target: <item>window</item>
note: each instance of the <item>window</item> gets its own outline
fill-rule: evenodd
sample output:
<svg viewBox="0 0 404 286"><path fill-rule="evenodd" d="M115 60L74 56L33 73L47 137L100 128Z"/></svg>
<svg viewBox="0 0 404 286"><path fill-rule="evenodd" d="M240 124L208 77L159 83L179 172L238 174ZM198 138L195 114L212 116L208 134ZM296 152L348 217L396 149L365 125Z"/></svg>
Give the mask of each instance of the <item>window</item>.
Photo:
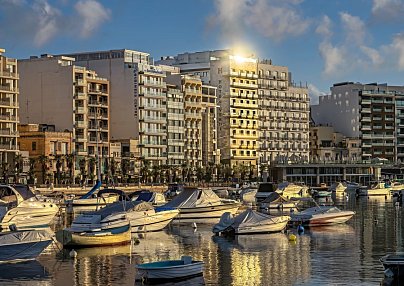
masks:
<svg viewBox="0 0 404 286"><path fill-rule="evenodd" d="M36 142L32 142L32 146L31 147L32 151L36 151L37 149L36 150L37 147Z"/></svg>

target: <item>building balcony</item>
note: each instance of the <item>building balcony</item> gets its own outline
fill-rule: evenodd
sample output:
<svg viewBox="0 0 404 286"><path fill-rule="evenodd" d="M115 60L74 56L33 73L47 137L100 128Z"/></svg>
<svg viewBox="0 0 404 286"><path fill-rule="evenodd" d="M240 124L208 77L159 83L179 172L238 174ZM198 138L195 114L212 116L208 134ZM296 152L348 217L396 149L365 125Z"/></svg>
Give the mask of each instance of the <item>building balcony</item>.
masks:
<svg viewBox="0 0 404 286"><path fill-rule="evenodd" d="M248 159L252 160L256 160L257 159L257 155L232 155L231 158L237 160L237 159L244 160Z"/></svg>
<svg viewBox="0 0 404 286"><path fill-rule="evenodd" d="M164 117L156 117L148 116L144 116L140 118L139 121L142 121L152 123L159 123L163 124L167 122L167 119Z"/></svg>
<svg viewBox="0 0 404 286"><path fill-rule="evenodd" d="M10 100L1 100L0 98L0 107L18 107L17 103L13 102Z"/></svg>
<svg viewBox="0 0 404 286"><path fill-rule="evenodd" d="M18 73L14 73L6 71L4 71L0 70L0 78L4 78L19 79L19 75Z"/></svg>
<svg viewBox="0 0 404 286"><path fill-rule="evenodd" d="M76 79L75 84L78 86L85 86L86 84L86 82L82 79Z"/></svg>
<svg viewBox="0 0 404 286"><path fill-rule="evenodd" d="M77 92L74 94L74 98L77 100L86 100L87 98L87 94L82 92Z"/></svg>
<svg viewBox="0 0 404 286"><path fill-rule="evenodd" d="M363 122L371 122L372 121L370 117L362 117L361 120Z"/></svg>
<svg viewBox="0 0 404 286"><path fill-rule="evenodd" d="M166 111L166 106L164 105L152 105L146 104L148 105L141 105L140 104L139 109L149 110L162 111L162 112Z"/></svg>
<svg viewBox="0 0 404 286"><path fill-rule="evenodd" d="M147 141L145 140L140 142L138 146L140 147L151 148L166 148L167 146L167 145L160 142L154 141Z"/></svg>
<svg viewBox="0 0 404 286"><path fill-rule="evenodd" d="M240 88L254 89L258 89L258 84L254 83L246 83L242 82L244 83L238 82L230 82L230 86Z"/></svg>
<svg viewBox="0 0 404 286"><path fill-rule="evenodd" d="M0 92L10 92L15 93L19 92L19 89L16 87L12 87L8 85L0 85Z"/></svg>
<svg viewBox="0 0 404 286"><path fill-rule="evenodd" d="M251 135L241 134L232 134L230 137L237 139L253 139L257 140L258 139L258 135L253 135L249 134Z"/></svg>
<svg viewBox="0 0 404 286"><path fill-rule="evenodd" d="M0 144L0 150L5 151L15 151L19 150L17 148L17 146L8 144Z"/></svg>
<svg viewBox="0 0 404 286"><path fill-rule="evenodd" d="M247 108L258 109L258 104L247 103L233 102L235 103L231 103L230 106L233 107Z"/></svg>
<svg viewBox="0 0 404 286"><path fill-rule="evenodd" d="M75 127L78 128L86 128L87 126L86 122L84 121L76 121L75 123Z"/></svg>
<svg viewBox="0 0 404 286"><path fill-rule="evenodd" d="M197 102L185 101L185 104L184 105L185 109L190 108L202 108L202 102Z"/></svg>
<svg viewBox="0 0 404 286"><path fill-rule="evenodd" d="M152 129L144 128L139 131L140 134L153 135L164 135L166 134L166 130L160 129Z"/></svg>
<svg viewBox="0 0 404 286"><path fill-rule="evenodd" d="M18 122L18 118L17 116L9 115L0 115L0 122Z"/></svg>
<svg viewBox="0 0 404 286"><path fill-rule="evenodd" d="M168 142L168 144L166 145L171 146L184 146L184 140L182 139L169 139L167 140Z"/></svg>
<svg viewBox="0 0 404 286"><path fill-rule="evenodd" d="M88 110L84 107L76 107L75 109L75 113L81 114L85 114L87 111Z"/></svg>
<svg viewBox="0 0 404 286"><path fill-rule="evenodd" d="M7 137L15 137L19 136L19 132L17 131L16 131L9 129L0 129L0 136L2 137L6 136Z"/></svg>
<svg viewBox="0 0 404 286"><path fill-rule="evenodd" d="M361 111L361 113L371 113L371 109L369 108L362 108Z"/></svg>
<svg viewBox="0 0 404 286"><path fill-rule="evenodd" d="M370 105L371 104L371 100L369 99L362 99L361 102L362 105Z"/></svg>
<svg viewBox="0 0 404 286"><path fill-rule="evenodd" d="M194 89L190 88L186 88L184 89L185 95L185 96L189 95L193 95L200 96L202 95L202 93L201 89Z"/></svg>
<svg viewBox="0 0 404 286"><path fill-rule="evenodd" d="M224 75L228 75L232 77L242 78L249 79L258 79L258 74L250 72L249 72L231 71L227 73L223 73Z"/></svg>
<svg viewBox="0 0 404 286"><path fill-rule="evenodd" d="M201 113L197 113L185 112L185 120L190 119L198 120L202 120L202 117Z"/></svg>
<svg viewBox="0 0 404 286"><path fill-rule="evenodd" d="M151 81L144 80L140 82L139 81L139 85L141 85L151 87L164 89L166 88L166 84L165 82Z"/></svg>

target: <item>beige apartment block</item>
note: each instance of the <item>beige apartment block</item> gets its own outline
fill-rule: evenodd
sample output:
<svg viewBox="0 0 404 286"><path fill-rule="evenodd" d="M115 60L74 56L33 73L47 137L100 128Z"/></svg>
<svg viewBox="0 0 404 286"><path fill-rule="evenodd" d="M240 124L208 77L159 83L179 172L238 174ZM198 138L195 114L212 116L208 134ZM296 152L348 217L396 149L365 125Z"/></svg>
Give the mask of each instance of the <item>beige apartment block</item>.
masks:
<svg viewBox="0 0 404 286"><path fill-rule="evenodd" d="M58 131L68 130L73 132L74 143L71 151L77 156L77 163L81 160L92 161L99 159L104 166L104 160L109 154L110 121L109 116L110 111L109 96L109 81L104 78L100 78L95 72L84 67L75 65L73 57L43 55L39 58L35 57L19 61L18 65L21 72L21 89L22 111L25 116L21 118L21 123L44 123L57 126Z"/></svg>
<svg viewBox="0 0 404 286"><path fill-rule="evenodd" d="M184 101L184 96L180 89L175 85L167 84L167 166L181 166L185 161L184 149L185 147L185 126Z"/></svg>
<svg viewBox="0 0 404 286"><path fill-rule="evenodd" d="M18 133L17 128L19 120L19 77L17 65L17 60L15 59L8 58L4 56L5 50L0 48L0 164L13 162L14 157L18 151L17 144Z"/></svg>
<svg viewBox="0 0 404 286"><path fill-rule="evenodd" d="M153 65L153 61L149 54L142 52L125 49L98 51L73 54L67 55L74 58L78 64L97 71L100 75L109 79L111 84L110 112L111 138L118 139L125 138L138 140L140 153L142 161L149 161L151 166L156 165L165 165L167 161L166 112L166 84L164 79L166 75L165 70L161 67ZM174 71L179 69L171 67L166 68Z"/></svg>
<svg viewBox="0 0 404 286"><path fill-rule="evenodd" d="M307 88L296 87L290 84L288 68L284 66L273 66L271 60L263 60L258 65L259 83L259 90L260 136L260 163L265 165L278 162L287 162L292 161L307 162L309 158L309 100Z"/></svg>
<svg viewBox="0 0 404 286"><path fill-rule="evenodd" d="M167 75L167 82L179 88L183 94L184 114L184 163L189 168L196 170L197 167L202 167L202 92L202 80L197 76L176 74Z"/></svg>
<svg viewBox="0 0 404 286"><path fill-rule="evenodd" d="M241 56L231 50L218 50L214 51L209 51L180 54L174 57L165 57L156 63L175 66L180 68L182 74L195 75L199 76L203 83L217 87L217 103L219 107L218 113L217 132L218 133L217 140L222 163L233 166L240 165L250 168L251 171L256 171L258 155L258 123L259 119L258 114L258 84L257 59L252 56Z"/></svg>
<svg viewBox="0 0 404 286"><path fill-rule="evenodd" d="M213 86L206 85L202 85L202 151L202 162L203 166L216 165L220 164L220 152L218 148L217 141L217 120L218 116L217 111L217 99L216 92L217 88Z"/></svg>
<svg viewBox="0 0 404 286"><path fill-rule="evenodd" d="M73 140L72 139L72 132L70 131L57 132L55 126L38 124L22 124L18 126L20 135L19 142L19 150L28 152L30 158L35 160L35 165L34 174L38 184L51 183L62 183L62 180L67 179L65 180L71 179L69 176L75 172L70 170L69 171L66 156L72 153ZM47 167L43 170L43 165ZM60 173L56 172L59 168Z"/></svg>

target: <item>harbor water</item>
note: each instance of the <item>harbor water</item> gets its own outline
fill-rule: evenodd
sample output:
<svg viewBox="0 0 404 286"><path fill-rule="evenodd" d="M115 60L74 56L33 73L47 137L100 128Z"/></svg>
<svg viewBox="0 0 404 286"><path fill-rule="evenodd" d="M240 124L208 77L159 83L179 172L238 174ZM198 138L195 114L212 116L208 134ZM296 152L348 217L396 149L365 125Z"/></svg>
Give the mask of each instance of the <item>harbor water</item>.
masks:
<svg viewBox="0 0 404 286"><path fill-rule="evenodd" d="M298 235L296 241L289 241L288 236L282 233L238 236L234 238L227 238L213 235L211 231L212 225L198 224L195 230L191 224L181 225L174 222L164 231L133 236L139 238L139 243L125 246L88 248L77 249L77 257L71 258L68 251L59 249L56 244L51 245L36 261L11 264L0 264L0 285L78 285L83 286L134 285L135 265L144 262L169 259L177 259L183 255L190 255L205 262L204 276L179 283L166 285L352 285L387 285L379 259L388 252L404 251L403 207L396 206L391 198L379 197L370 198L364 197L357 198L353 195L348 198L344 196L333 198L338 207L355 211L356 215L346 224L327 227L306 228L303 234ZM55 220L54 229L60 229L70 223L71 217L64 213Z"/></svg>

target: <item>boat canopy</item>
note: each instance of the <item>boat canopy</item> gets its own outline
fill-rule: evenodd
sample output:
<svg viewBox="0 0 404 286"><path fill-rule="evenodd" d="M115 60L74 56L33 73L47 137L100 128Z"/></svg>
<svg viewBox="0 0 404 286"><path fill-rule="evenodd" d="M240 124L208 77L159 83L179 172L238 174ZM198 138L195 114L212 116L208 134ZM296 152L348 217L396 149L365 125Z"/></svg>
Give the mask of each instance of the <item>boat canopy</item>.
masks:
<svg viewBox="0 0 404 286"><path fill-rule="evenodd" d="M12 185L12 186L21 196L24 200L26 200L30 198L35 197L35 195L27 185Z"/></svg>
<svg viewBox="0 0 404 286"><path fill-rule="evenodd" d="M112 203L101 209L93 212L89 212L82 215L100 215L102 220L103 219L109 215L114 214L112 213L124 212L128 211L132 209L135 211L143 211L152 210L154 209L152 205L150 203L141 201L119 201Z"/></svg>
<svg viewBox="0 0 404 286"><path fill-rule="evenodd" d="M165 199L164 195L159 193L148 191L145 191L141 192L135 201L143 201L152 203L157 204L162 204L166 202Z"/></svg>
<svg viewBox="0 0 404 286"><path fill-rule="evenodd" d="M267 197L262 203L284 203L289 201L280 194L275 192L271 192Z"/></svg>
<svg viewBox="0 0 404 286"><path fill-rule="evenodd" d="M25 231L5 232L0 234L0 245L5 245L18 244L32 242L43 241L48 240L52 238L52 235L49 231L45 230L33 230L29 231Z"/></svg>
<svg viewBox="0 0 404 286"><path fill-rule="evenodd" d="M125 193L124 191L118 189L114 189L106 188L101 190L97 193L97 197L102 197L103 194L116 194L120 196L118 197L125 199L125 200L129 200L129 199Z"/></svg>
<svg viewBox="0 0 404 286"><path fill-rule="evenodd" d="M223 231L229 227L231 227L234 229L241 227L248 226L246 225L254 226L258 226L269 222L276 223L279 221L279 217L268 215L254 211L252 209L248 209L243 212L236 216L237 217L231 218L231 213L224 213L221 218L218 224L214 225L213 232L219 232Z"/></svg>
<svg viewBox="0 0 404 286"><path fill-rule="evenodd" d="M175 208L188 208L203 207L210 206L221 205L222 203L221 199L210 189L185 188L182 192L171 200L171 201L164 205L164 207Z"/></svg>
<svg viewBox="0 0 404 286"><path fill-rule="evenodd" d="M101 181L97 180L96 183L89 192L79 198L80 199L86 199L90 198L93 193L101 187Z"/></svg>

